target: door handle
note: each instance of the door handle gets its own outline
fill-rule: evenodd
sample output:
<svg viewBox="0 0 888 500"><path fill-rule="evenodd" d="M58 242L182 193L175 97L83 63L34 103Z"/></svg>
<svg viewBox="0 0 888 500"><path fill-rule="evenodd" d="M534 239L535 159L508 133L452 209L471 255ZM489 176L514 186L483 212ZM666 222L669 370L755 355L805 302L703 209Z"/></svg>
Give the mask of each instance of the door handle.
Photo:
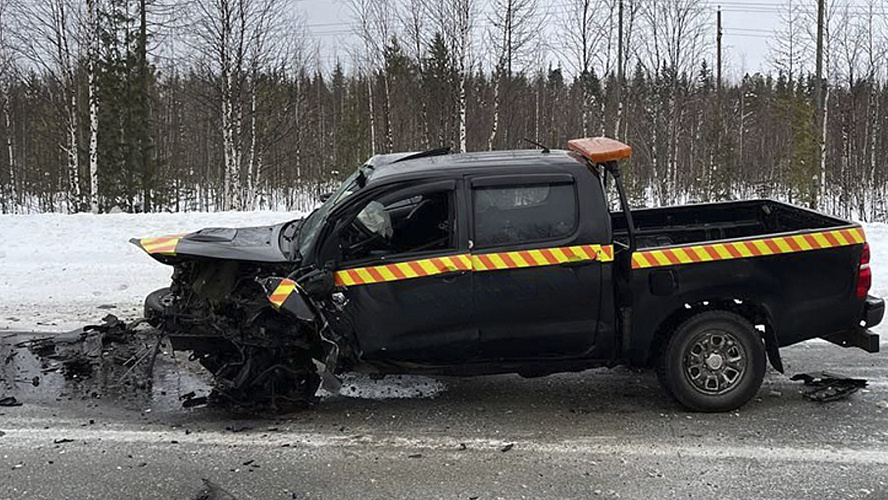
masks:
<svg viewBox="0 0 888 500"><path fill-rule="evenodd" d="M469 271L460 269L456 269L439 274L438 276L443 282L447 283L451 283L455 281L459 277L464 275Z"/></svg>

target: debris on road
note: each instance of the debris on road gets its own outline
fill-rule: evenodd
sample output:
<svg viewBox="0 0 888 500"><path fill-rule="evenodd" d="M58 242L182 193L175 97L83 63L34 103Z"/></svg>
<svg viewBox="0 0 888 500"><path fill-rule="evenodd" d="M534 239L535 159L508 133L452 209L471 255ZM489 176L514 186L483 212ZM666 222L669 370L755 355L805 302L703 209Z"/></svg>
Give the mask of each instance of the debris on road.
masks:
<svg viewBox="0 0 888 500"><path fill-rule="evenodd" d="M217 484L207 479L202 479L204 485L202 489L192 500L238 500L232 494L222 488Z"/></svg>
<svg viewBox="0 0 888 500"><path fill-rule="evenodd" d="M197 397L195 392L193 391L183 395L179 398L182 403L183 408L190 408L205 405L209 403L209 398L205 396Z"/></svg>
<svg viewBox="0 0 888 500"><path fill-rule="evenodd" d="M798 381L803 381L805 385L811 388L802 391L802 395L807 399L818 402L829 402L844 399L855 393L861 389L867 386L867 380L863 379L857 379L835 374L823 372L818 374L814 373L809 374L803 373L792 376L789 380Z"/></svg>
<svg viewBox="0 0 888 500"><path fill-rule="evenodd" d="M20 406L23 404L16 399L17 398L10 396L0 398L0 407L9 407Z"/></svg>
<svg viewBox="0 0 888 500"><path fill-rule="evenodd" d="M500 449L501 452L507 452L513 449L514 445L514 443L511 443L507 444Z"/></svg>
<svg viewBox="0 0 888 500"><path fill-rule="evenodd" d="M154 362L160 347L161 336L154 328L139 328L145 321L139 320L128 323L109 313L100 323L88 325L65 333L28 339L11 346L17 349L27 349L39 364L38 370L42 377L59 376L63 379L65 393L70 394L80 393L91 398L101 398L107 395L129 398L143 398L151 392ZM21 381L37 387L42 385L41 376L29 376ZM17 373L16 380L21 378ZM58 387L51 382L50 386Z"/></svg>
<svg viewBox="0 0 888 500"><path fill-rule="evenodd" d="M881 400L876 403L877 408L878 407L884 409L888 409L888 401L884 400Z"/></svg>
<svg viewBox="0 0 888 500"><path fill-rule="evenodd" d="M225 430L235 433L251 430L252 428L251 426L235 422L225 427Z"/></svg>

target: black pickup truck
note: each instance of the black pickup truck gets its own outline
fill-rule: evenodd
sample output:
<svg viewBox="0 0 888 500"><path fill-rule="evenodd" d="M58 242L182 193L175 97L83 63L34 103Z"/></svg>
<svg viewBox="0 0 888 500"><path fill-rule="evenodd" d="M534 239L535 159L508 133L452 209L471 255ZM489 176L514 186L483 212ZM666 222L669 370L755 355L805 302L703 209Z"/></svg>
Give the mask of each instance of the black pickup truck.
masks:
<svg viewBox="0 0 888 500"><path fill-rule="evenodd" d="M312 401L323 375L327 381L344 371L367 370L380 374L407 373L466 375L517 373L527 377L620 364L655 368L663 387L688 409L721 412L742 406L758 392L768 363L782 372L779 348L817 337L877 353L880 339L867 329L883 319L884 301L867 295L871 282L868 248L860 225L776 201L762 200L629 210L617 163L630 155L630 147L604 137L570 140L568 150L529 150L450 154L443 150L376 156L360 167L307 218L269 227L233 229L211 228L184 235L132 240L155 258L175 268L171 285L146 298L146 317L169 334L174 348L187 350L216 376L215 395L223 400L267 398L271 404Z"/></svg>

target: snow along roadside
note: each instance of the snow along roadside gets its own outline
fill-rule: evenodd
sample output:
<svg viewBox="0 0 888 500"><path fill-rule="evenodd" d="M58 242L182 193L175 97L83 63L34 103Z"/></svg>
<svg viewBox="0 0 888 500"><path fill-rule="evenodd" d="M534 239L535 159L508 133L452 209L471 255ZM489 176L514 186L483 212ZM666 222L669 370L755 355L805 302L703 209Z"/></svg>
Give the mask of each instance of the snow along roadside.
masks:
<svg viewBox="0 0 888 500"><path fill-rule="evenodd" d="M194 231L204 227L241 227L265 225L283 222L300 217L300 213L257 211L252 212L127 214L74 214L0 215L0 330L37 330L56 331L69 330L100 319L109 312L124 318L140 316L144 297L152 291L170 284L171 268L158 263L128 241L132 237L158 236ZM104 310L97 307L110 305L116 308Z"/></svg>

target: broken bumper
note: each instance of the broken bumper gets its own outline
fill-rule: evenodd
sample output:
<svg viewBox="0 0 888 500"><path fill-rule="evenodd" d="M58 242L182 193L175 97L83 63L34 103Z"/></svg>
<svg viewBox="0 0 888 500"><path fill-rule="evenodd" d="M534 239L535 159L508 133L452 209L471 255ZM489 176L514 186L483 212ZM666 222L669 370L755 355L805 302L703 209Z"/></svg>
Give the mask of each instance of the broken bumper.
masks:
<svg viewBox="0 0 888 500"><path fill-rule="evenodd" d="M879 352L879 347L880 339L878 334L872 332L867 328L879 324L882 320L884 315L885 303L883 299L872 296L868 296L865 302L863 311L860 321L860 325L850 330L839 332L823 337L823 339L843 347L856 347L861 349L870 353L875 353Z"/></svg>

